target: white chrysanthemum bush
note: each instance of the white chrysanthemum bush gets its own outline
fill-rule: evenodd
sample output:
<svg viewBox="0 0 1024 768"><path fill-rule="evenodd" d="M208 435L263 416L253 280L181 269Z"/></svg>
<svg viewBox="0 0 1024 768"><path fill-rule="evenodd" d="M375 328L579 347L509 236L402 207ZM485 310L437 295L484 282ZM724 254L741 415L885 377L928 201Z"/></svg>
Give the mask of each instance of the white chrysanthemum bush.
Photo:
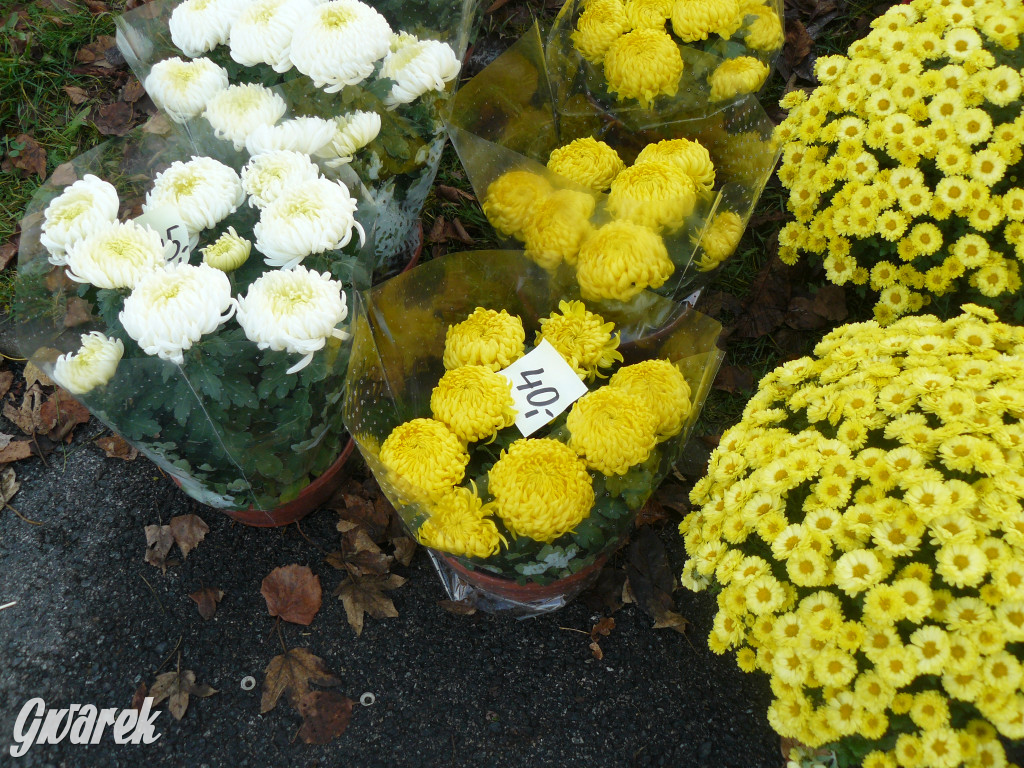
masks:
<svg viewBox="0 0 1024 768"><path fill-rule="evenodd" d="M447 103L461 69L461 57L480 11L478 0L401 2L394 0L156 0L117 19L120 48L159 108L183 128L199 151L234 164L274 151L296 151L312 156L327 178L364 186L382 211L374 241L381 268L390 267L411 255L420 242L418 218L436 172L444 141Z"/></svg>
<svg viewBox="0 0 1024 768"><path fill-rule="evenodd" d="M708 642L714 652L734 651L741 669L768 673L774 698L767 717L775 730L808 746L832 749L842 766L1006 766L1002 739L1024 739L1024 404L1024 329L1000 323L990 309L968 304L948 322L929 315L902 318L884 328L875 321L842 326L826 336L809 356L785 363L763 379L738 424L724 433L691 497L694 509L680 525L688 557L681 580L689 590L712 590L718 607Z"/></svg>
<svg viewBox="0 0 1024 768"><path fill-rule="evenodd" d="M341 418L341 397L349 350L350 298L354 289L368 286L373 259L365 232L373 230L374 209L338 181L324 178L308 156L292 151L267 152L238 169L210 157L193 155L189 142L174 133L164 137L140 131L109 142L74 160L60 176L77 180L45 184L32 201L23 224L15 305L21 349L106 423L174 476L188 493L210 505L231 510L272 509L288 502L341 456L347 438Z"/></svg>
<svg viewBox="0 0 1024 768"><path fill-rule="evenodd" d="M611 317L661 297L681 300L709 281L714 270L737 250L748 220L775 163L777 153L771 142L772 122L751 94L687 119L668 121L654 117L642 128L631 129L587 101L569 116L559 93L552 91L539 30L535 27L458 91L451 121L453 142L489 221L510 247L523 248L528 257L556 277L575 296L599 303L599 311Z"/></svg>
<svg viewBox="0 0 1024 768"><path fill-rule="evenodd" d="M558 608L595 578L604 560L623 541L636 514L671 469L693 427L723 355L714 344L722 328L716 321L661 298L651 312L673 316L673 325L654 335L642 314L620 323L609 322L581 301L560 300L558 285L519 251L455 253L419 266L361 295L345 398L345 422L368 464L410 532L474 585L488 592L495 584L528 589L515 596L498 586L479 604L483 610L509 610L529 614ZM540 344L564 361L565 379L551 378L550 365L521 362ZM557 391L567 392L576 386L575 399L556 407ZM530 389L525 401L513 400L513 387ZM518 362L527 368L525 379L506 369ZM524 436L518 416L534 420Z"/></svg>

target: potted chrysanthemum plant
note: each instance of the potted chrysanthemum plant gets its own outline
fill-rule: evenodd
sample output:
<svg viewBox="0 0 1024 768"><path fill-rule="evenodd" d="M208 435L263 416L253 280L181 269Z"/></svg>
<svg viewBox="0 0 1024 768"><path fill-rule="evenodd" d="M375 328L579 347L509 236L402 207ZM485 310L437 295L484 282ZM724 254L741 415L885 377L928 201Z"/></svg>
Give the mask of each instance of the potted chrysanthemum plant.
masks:
<svg viewBox="0 0 1024 768"><path fill-rule="evenodd" d="M343 165L355 173L382 212L374 240L381 266L415 251L420 241L418 217L432 183L442 151L447 104L477 9L476 2L367 3L362 0L155 0L118 18L118 45L156 105L176 122L183 125L199 149L225 159L283 149L311 154L326 173Z"/></svg>
<svg viewBox="0 0 1024 768"><path fill-rule="evenodd" d="M339 460L348 441L341 419L342 384L348 360L348 295L355 285L368 286L371 262L363 230L373 226L372 208L356 201L343 184L322 178L309 158L296 152L259 156L239 171L212 158L195 156L184 138L141 132L103 144L66 165L33 197L22 226L15 310L22 352L106 423L164 469L193 497L256 525L286 522L273 513L294 500ZM291 517L305 510L292 506L285 511Z"/></svg>
<svg viewBox="0 0 1024 768"><path fill-rule="evenodd" d="M672 467L696 419L722 355L714 344L721 326L693 310L670 332L638 342L639 327L617 326L589 310L584 302L558 300L545 273L517 252L464 253L423 265L360 296L366 306L356 327L345 407L346 423L371 469L412 534L437 554L439 564L473 587L482 607L529 614L557 608L581 590L627 534L636 513Z"/></svg>
<svg viewBox="0 0 1024 768"><path fill-rule="evenodd" d="M779 734L804 744L794 763L816 750L831 751L841 768L861 767L1007 765L1002 739L1024 739L1024 511L1024 329L999 323L991 309L969 304L948 322L929 315L904 317L885 328L875 321L842 326L825 337L810 356L785 363L762 379L739 424L724 433L691 497L695 509L680 525L688 557L681 580L690 590L712 590L718 605L708 643L717 654L732 649L742 670L768 673L773 696L767 720Z"/></svg>
<svg viewBox="0 0 1024 768"><path fill-rule="evenodd" d="M555 98L548 84L539 31L535 28L460 89L453 103L452 140L492 226L563 285L566 293L596 304L610 320L664 297L680 301L710 280L711 273L736 250L752 210L774 165L776 154L770 142L772 124L753 96L730 104L709 116L647 126L645 130L631 131L590 104L586 118L559 120Z"/></svg>
<svg viewBox="0 0 1024 768"><path fill-rule="evenodd" d="M1024 259L1024 216L1022 87L1024 14L1020 4L989 0L947 7L925 0L896 5L872 22L873 31L850 47L848 54L819 57L814 68L821 85L809 95L793 90L780 102L790 113L775 131L784 153L778 177L789 190L789 208L796 217L779 232L780 258L794 264L803 254L823 264L829 280L864 294L876 294L875 318L883 324L924 307L947 316L966 300L993 307L1006 318L1024 319L1024 300L1021 296L1020 260Z"/></svg>
<svg viewBox="0 0 1024 768"><path fill-rule="evenodd" d="M759 91L784 43L782 4L776 0L571 0L563 6L547 37L548 68L562 110L569 117L592 101L636 130L655 119L665 121L695 114L705 114L734 99Z"/></svg>

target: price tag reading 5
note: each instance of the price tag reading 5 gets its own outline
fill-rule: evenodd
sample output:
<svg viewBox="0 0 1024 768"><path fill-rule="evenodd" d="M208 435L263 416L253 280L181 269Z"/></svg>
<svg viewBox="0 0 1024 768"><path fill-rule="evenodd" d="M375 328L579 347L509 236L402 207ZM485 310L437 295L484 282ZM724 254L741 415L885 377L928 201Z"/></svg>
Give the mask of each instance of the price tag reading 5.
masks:
<svg viewBox="0 0 1024 768"><path fill-rule="evenodd" d="M159 234L166 249L166 257L168 261L187 261L191 251L191 245L187 229L184 223L174 214L159 210L151 210L134 219L137 224L149 226Z"/></svg>
<svg viewBox="0 0 1024 768"><path fill-rule="evenodd" d="M517 410L516 425L525 438L550 422L588 391L573 369L549 342L543 340L537 347L499 373L511 381L514 406Z"/></svg>

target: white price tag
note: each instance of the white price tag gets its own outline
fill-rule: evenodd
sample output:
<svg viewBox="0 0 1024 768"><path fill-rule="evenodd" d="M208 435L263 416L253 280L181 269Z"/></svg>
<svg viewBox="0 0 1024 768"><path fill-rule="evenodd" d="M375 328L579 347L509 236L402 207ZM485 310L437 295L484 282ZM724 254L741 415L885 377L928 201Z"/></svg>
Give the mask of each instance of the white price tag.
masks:
<svg viewBox="0 0 1024 768"><path fill-rule="evenodd" d="M167 257L168 261L186 261L190 258L191 246L188 229L177 215L170 211L153 209L142 214L135 219L136 224L147 226L158 232L164 244L168 248Z"/></svg>
<svg viewBox="0 0 1024 768"><path fill-rule="evenodd" d="M696 304L700 297L703 289L702 288L695 291L685 298L682 303L686 306L693 308Z"/></svg>
<svg viewBox="0 0 1024 768"><path fill-rule="evenodd" d="M499 373L512 382L512 394L517 412L516 425L524 437L528 437L542 427L549 423L589 390L573 369L547 340L543 340L536 348Z"/></svg>

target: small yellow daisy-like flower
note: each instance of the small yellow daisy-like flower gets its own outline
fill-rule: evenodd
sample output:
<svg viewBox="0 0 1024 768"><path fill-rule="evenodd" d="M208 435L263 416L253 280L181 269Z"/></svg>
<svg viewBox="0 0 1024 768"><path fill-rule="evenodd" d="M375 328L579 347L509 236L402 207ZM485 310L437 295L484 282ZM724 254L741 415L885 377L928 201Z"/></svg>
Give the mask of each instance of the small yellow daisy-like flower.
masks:
<svg viewBox="0 0 1024 768"><path fill-rule="evenodd" d="M614 323L604 321L602 317L587 310L582 301L560 301L558 311L540 320L541 328L536 337L536 343L546 340L553 346L582 379L593 379L601 375L601 369L609 367L623 358L617 350L620 334L612 334Z"/></svg>
<svg viewBox="0 0 1024 768"><path fill-rule="evenodd" d="M466 365L447 371L441 378L431 394L430 405L434 418L446 424L456 436L465 442L473 442L492 436L498 431L515 423L516 413L511 392L511 381L484 365Z"/></svg>
<svg viewBox="0 0 1024 768"><path fill-rule="evenodd" d="M563 260L570 264L575 264L580 246L592 229L589 218L595 207L594 198L589 194L572 190L557 190L534 208L533 214L525 223L522 232L526 256L546 270L555 270Z"/></svg>
<svg viewBox="0 0 1024 768"><path fill-rule="evenodd" d="M650 161L664 161L676 164L689 176L700 189L709 190L715 185L715 169L708 150L697 140L681 138L664 140L645 146L637 156L635 165Z"/></svg>
<svg viewBox="0 0 1024 768"><path fill-rule="evenodd" d="M419 418L396 426L382 445L380 451L380 460L399 480L410 485L414 490L412 501L423 495L429 498L435 498L449 491L462 481L469 457L461 440L444 424L433 419Z"/></svg>
<svg viewBox="0 0 1024 768"><path fill-rule="evenodd" d="M604 142L588 136L573 141L552 151L548 160L547 167L552 171L561 175L586 188L599 192L607 190L616 176L624 169L625 165L615 150Z"/></svg>
<svg viewBox="0 0 1024 768"><path fill-rule="evenodd" d="M680 369L668 360L653 359L620 368L609 380L609 386L624 390L641 403L643 408L651 413L655 422L655 430L661 439L678 434L690 412L690 388Z"/></svg>
<svg viewBox="0 0 1024 768"><path fill-rule="evenodd" d="M541 203L553 192L551 185L543 177L528 171L509 171L498 178L489 185L482 206L484 212L490 222L496 229L504 234L521 238L521 233L537 207Z"/></svg>
<svg viewBox="0 0 1024 768"><path fill-rule="evenodd" d="M604 71L609 91L617 96L618 100L633 99L639 101L642 106L647 107L659 96L675 96L684 67L682 57L676 44L666 31L651 29L636 29L617 38L607 51L604 58Z"/></svg>
<svg viewBox="0 0 1024 768"><path fill-rule="evenodd" d="M697 188L692 178L676 164L662 160L639 163L621 172L612 183L608 200L608 210L615 218L626 219L658 231L662 229L675 230L681 227L693 211L697 197Z"/></svg>
<svg viewBox="0 0 1024 768"><path fill-rule="evenodd" d="M583 243L579 251L577 263L577 277L583 297L591 300L612 299L627 301L648 288L660 288L676 270L663 241L658 234L645 226L626 220L611 221L594 231Z"/></svg>
<svg viewBox="0 0 1024 768"><path fill-rule="evenodd" d="M711 88L710 101L721 101L757 91L764 82L770 71L768 67L757 59L752 57L737 57L725 61L716 68L709 77L708 81Z"/></svg>
<svg viewBox="0 0 1024 768"><path fill-rule="evenodd" d="M422 545L458 556L474 558L486 558L498 553L504 540L495 523L485 513L482 501L472 490L457 486L430 506L430 515L417 532L417 539Z"/></svg>
<svg viewBox="0 0 1024 768"><path fill-rule="evenodd" d="M588 467L607 475L623 475L633 466L646 460L656 444L656 427L653 415L644 409L636 397L624 390L609 386L605 386L586 395L575 402L567 418L566 425L570 433L569 446L581 456Z"/></svg>
<svg viewBox="0 0 1024 768"><path fill-rule="evenodd" d="M610 46L622 35L629 31L631 25L625 14L625 7L620 0L589 0L578 20L576 28L571 36L573 44L584 58L596 64L601 62Z"/></svg>
<svg viewBox="0 0 1024 768"><path fill-rule="evenodd" d="M498 311L477 307L464 322L450 326L447 332L443 360L445 368L449 370L467 365L483 365L497 371L507 367L525 353L525 331L520 318L509 314L504 310Z"/></svg>
<svg viewBox="0 0 1024 768"><path fill-rule="evenodd" d="M744 225L742 218L736 213L729 211L725 211L717 214L700 238L699 245L704 251L701 259L697 262L697 266L700 271L710 271L718 266L733 253L738 245L743 233Z"/></svg>
<svg viewBox="0 0 1024 768"><path fill-rule="evenodd" d="M489 472L488 491L495 497L491 507L512 534L548 543L571 531L589 515L594 503L594 490L586 466L571 448L555 439L518 439L501 456Z"/></svg>

